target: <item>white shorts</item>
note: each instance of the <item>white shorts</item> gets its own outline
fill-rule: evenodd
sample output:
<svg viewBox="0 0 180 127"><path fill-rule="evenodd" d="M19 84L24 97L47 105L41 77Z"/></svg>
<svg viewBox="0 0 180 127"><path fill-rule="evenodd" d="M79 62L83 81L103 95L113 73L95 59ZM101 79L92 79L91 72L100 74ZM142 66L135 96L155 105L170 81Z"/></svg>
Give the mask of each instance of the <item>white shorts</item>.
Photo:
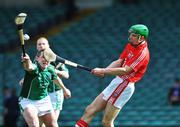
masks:
<svg viewBox="0 0 180 127"><path fill-rule="evenodd" d="M64 98L64 94L62 89L51 93L49 93L49 95L51 100L52 106L54 110L62 110Z"/></svg>
<svg viewBox="0 0 180 127"><path fill-rule="evenodd" d="M115 77L117 78L114 78L111 82L102 92L104 96L103 95L103 99L107 101L116 107L121 109L127 102L130 99L134 92L135 88L134 83L130 82L126 80L121 79L120 77Z"/></svg>
<svg viewBox="0 0 180 127"><path fill-rule="evenodd" d="M22 113L26 108L30 107L35 109L37 113L38 116L42 116L49 113L53 112L52 104L51 103L50 98L51 97L47 96L46 97L40 100L31 100L26 98L20 97L19 99L19 103L21 110Z"/></svg>

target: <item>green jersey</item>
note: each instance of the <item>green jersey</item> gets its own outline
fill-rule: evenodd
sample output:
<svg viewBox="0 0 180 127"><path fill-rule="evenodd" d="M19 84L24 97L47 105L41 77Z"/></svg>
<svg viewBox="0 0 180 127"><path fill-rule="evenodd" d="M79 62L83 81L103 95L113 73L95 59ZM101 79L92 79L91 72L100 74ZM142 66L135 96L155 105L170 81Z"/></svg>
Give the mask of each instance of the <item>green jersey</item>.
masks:
<svg viewBox="0 0 180 127"><path fill-rule="evenodd" d="M54 66L50 65L46 68L43 70L41 69L39 64L35 63L33 65L35 69L32 71L26 71L25 74L23 86L21 91L20 96L26 98L33 100L39 100L46 97L48 94L48 88L51 84L52 86L52 80L57 79L57 73L56 75Z"/></svg>
<svg viewBox="0 0 180 127"><path fill-rule="evenodd" d="M48 90L49 94L50 93L60 90L62 88L60 86L52 82L52 85L49 85ZM64 71L69 72L67 68L63 63L59 68L56 68L60 71ZM51 65L56 66L57 66L57 63L56 62L52 62Z"/></svg>

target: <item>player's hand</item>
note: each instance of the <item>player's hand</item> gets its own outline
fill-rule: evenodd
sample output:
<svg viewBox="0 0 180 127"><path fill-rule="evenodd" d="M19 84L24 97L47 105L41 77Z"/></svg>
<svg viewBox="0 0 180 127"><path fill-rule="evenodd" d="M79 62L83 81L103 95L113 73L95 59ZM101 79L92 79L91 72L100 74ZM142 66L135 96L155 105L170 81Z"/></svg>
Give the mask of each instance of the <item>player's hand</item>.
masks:
<svg viewBox="0 0 180 127"><path fill-rule="evenodd" d="M57 69L63 65L63 63L58 63L58 64L55 68Z"/></svg>
<svg viewBox="0 0 180 127"><path fill-rule="evenodd" d="M105 76L104 72L104 68L96 68L92 69L91 73L99 77L104 77Z"/></svg>
<svg viewBox="0 0 180 127"><path fill-rule="evenodd" d="M64 92L64 96L66 99L71 98L71 91L69 89L65 88L63 92Z"/></svg>
<svg viewBox="0 0 180 127"><path fill-rule="evenodd" d="M22 55L21 58L22 62L29 60L30 60L30 58L28 54L25 54L25 56Z"/></svg>

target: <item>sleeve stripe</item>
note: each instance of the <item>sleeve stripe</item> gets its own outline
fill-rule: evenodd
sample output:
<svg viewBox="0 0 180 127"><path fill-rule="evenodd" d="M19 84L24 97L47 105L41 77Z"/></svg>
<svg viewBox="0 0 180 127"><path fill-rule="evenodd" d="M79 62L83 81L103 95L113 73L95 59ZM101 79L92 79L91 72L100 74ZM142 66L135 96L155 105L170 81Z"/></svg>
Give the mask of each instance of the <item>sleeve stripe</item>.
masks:
<svg viewBox="0 0 180 127"><path fill-rule="evenodd" d="M130 66L130 67L135 68L136 65L138 64L145 58L146 54L145 53L147 48L145 48L142 52L140 56L139 55L138 59L133 62Z"/></svg>

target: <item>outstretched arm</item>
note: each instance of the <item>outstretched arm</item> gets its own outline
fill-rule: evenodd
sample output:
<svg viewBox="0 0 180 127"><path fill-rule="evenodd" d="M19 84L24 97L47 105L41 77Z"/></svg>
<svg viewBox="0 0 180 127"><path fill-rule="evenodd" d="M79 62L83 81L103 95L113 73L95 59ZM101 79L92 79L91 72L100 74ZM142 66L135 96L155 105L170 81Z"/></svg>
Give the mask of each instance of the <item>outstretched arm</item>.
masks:
<svg viewBox="0 0 180 127"><path fill-rule="evenodd" d="M125 75L131 72L132 71L134 70L130 67L128 66L124 66L126 67L122 67L110 68L106 68L102 69L103 72L106 76L106 74L111 75L116 75L114 76L119 75Z"/></svg>
<svg viewBox="0 0 180 127"><path fill-rule="evenodd" d="M32 62L28 54L24 54L26 55L21 57L23 64L23 66L26 71L30 71L34 70L34 67Z"/></svg>
<svg viewBox="0 0 180 127"><path fill-rule="evenodd" d="M71 97L71 93L69 89L67 89L65 85L64 85L62 81L58 76L57 79L53 80L54 83L59 85L62 89L64 93L65 98L70 98Z"/></svg>
<svg viewBox="0 0 180 127"><path fill-rule="evenodd" d="M124 61L123 59L119 59L114 61L105 68L114 68L122 66L122 65Z"/></svg>
<svg viewBox="0 0 180 127"><path fill-rule="evenodd" d="M59 63L56 67L55 72L56 70L57 75L61 78L62 77L68 79L69 77L69 72L65 65L63 63ZM61 70L57 70L60 68L61 68Z"/></svg>
<svg viewBox="0 0 180 127"><path fill-rule="evenodd" d="M132 68L128 66L122 67L121 67L124 61L123 59L120 59L113 61L110 65L105 68L96 68L92 70L92 74L97 75L95 76L100 76L102 77L106 75L116 75L114 76L119 75L123 75L127 74L133 70Z"/></svg>

